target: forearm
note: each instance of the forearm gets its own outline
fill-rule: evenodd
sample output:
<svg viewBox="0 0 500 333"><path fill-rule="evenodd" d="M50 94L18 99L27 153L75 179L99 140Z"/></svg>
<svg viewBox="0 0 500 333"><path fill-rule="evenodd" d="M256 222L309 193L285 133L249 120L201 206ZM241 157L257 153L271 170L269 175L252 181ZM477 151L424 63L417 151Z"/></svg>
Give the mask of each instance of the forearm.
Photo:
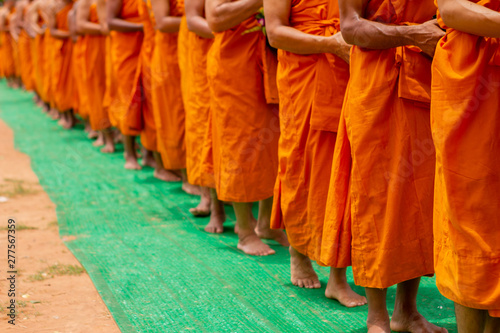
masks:
<svg viewBox="0 0 500 333"><path fill-rule="evenodd" d="M158 20L156 24L156 28L163 33L175 33L179 31L180 21L181 23L181 17L169 16L165 16Z"/></svg>
<svg viewBox="0 0 500 333"><path fill-rule="evenodd" d="M207 22L203 17L199 16L187 16L187 21L188 29L192 32L196 33L198 36L209 39L214 38L214 36Z"/></svg>
<svg viewBox="0 0 500 333"><path fill-rule="evenodd" d="M500 38L500 13L497 12L477 4L464 0L447 1L439 0L438 3L441 16L446 26L467 33L485 37Z"/></svg>
<svg viewBox="0 0 500 333"><path fill-rule="evenodd" d="M291 27L282 25L277 27L268 27L267 32L270 43L273 47L297 54L308 54L331 53L333 47L331 39L327 37L308 34Z"/></svg>
<svg viewBox="0 0 500 333"><path fill-rule="evenodd" d="M261 2L253 0L242 0L231 2L227 2L219 3L219 1L209 0L207 2L207 18L208 24L212 31L216 32L220 32L228 30L238 25L256 13L262 6ZM211 2L213 6L208 6Z"/></svg>
<svg viewBox="0 0 500 333"><path fill-rule="evenodd" d="M84 35L101 35L102 33L100 24L94 23L89 21L85 21L83 22L77 22L76 28L76 32L79 34Z"/></svg>
<svg viewBox="0 0 500 333"><path fill-rule="evenodd" d="M109 29L114 31L126 33L133 32L138 32L143 31L143 25L137 23L129 22L125 20L117 18L113 18L108 20L108 23Z"/></svg>
<svg viewBox="0 0 500 333"><path fill-rule="evenodd" d="M66 39L70 37L70 32L52 28L50 31L52 37L58 39Z"/></svg>
<svg viewBox="0 0 500 333"><path fill-rule="evenodd" d="M414 45L419 37L419 32L416 26L403 26L389 25L371 21L361 18L361 19L344 22L341 19L341 31L346 42L350 44L369 49L388 49L401 46Z"/></svg>

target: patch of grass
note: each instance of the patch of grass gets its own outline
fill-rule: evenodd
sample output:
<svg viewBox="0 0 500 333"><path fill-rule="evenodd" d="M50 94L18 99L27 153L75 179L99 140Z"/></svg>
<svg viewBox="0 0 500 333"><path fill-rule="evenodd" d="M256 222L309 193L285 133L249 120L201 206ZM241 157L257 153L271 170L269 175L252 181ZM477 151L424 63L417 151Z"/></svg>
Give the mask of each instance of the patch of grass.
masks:
<svg viewBox="0 0 500 333"><path fill-rule="evenodd" d="M26 182L22 180L19 180L7 178L4 180L10 184L1 185L0 196L14 197L19 196L23 196L37 193L38 191L32 189L26 186Z"/></svg>
<svg viewBox="0 0 500 333"><path fill-rule="evenodd" d="M18 307L23 308L27 306L25 305L27 305L25 301L16 301L16 302L18 306Z"/></svg>
<svg viewBox="0 0 500 333"><path fill-rule="evenodd" d="M58 221L57 220L50 222L48 225L48 227L53 227L58 226Z"/></svg>
<svg viewBox="0 0 500 333"><path fill-rule="evenodd" d="M38 228L30 226L25 226L27 225L18 224L20 225L16 225L16 231L29 230L37 230ZM8 230L8 228L6 227L2 227L0 230Z"/></svg>
<svg viewBox="0 0 500 333"><path fill-rule="evenodd" d="M42 281L49 278L53 278L54 276L73 275L78 275L82 274L86 272L84 268L76 265L71 265L58 264L50 266L45 270L41 271L33 275L28 278L31 282L36 281Z"/></svg>

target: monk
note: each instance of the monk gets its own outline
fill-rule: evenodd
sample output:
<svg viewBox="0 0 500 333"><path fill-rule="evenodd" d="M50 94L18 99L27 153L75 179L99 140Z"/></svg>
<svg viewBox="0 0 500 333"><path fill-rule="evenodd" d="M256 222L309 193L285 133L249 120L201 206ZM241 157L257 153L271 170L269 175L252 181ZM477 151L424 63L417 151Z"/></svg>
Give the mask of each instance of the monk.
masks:
<svg viewBox="0 0 500 333"><path fill-rule="evenodd" d="M184 104L186 113L186 137L187 177L190 183L201 187L201 200L198 206L189 210L195 216L205 216L210 215L210 220L204 230L211 233L222 233L225 220L224 204L218 199L215 187L212 150L212 127L210 103L210 92L207 75L207 55L213 43L214 36L205 18L205 0L185 0L185 7L186 18L185 25L189 31L179 41L179 58L183 52L186 62L185 66L180 66ZM185 44L185 50L180 46Z"/></svg>
<svg viewBox="0 0 500 333"><path fill-rule="evenodd" d="M249 255L265 256L276 253L261 238L276 239L282 246L289 246L286 236L281 230L270 230L270 220L272 207L273 185L277 176L279 127L277 97L274 93L272 74L272 58L267 56L269 51L266 45L266 38L261 29L257 17L259 10L263 5L261 0L207 0L205 9L208 24L215 36L213 44L209 52L207 63L209 84L211 95L211 107L213 126L213 143L214 171L217 193L220 200L233 202L239 233L238 249ZM259 201L259 214L256 228L252 215L250 202Z"/></svg>
<svg viewBox="0 0 500 333"><path fill-rule="evenodd" d="M280 100L280 117L279 168L274 197L274 204L271 226L275 228L286 228L290 244L291 266L291 280L294 285L306 288L320 288L320 282L311 264L311 259L316 261L320 259L321 243L327 194L337 130L343 98L349 77L348 63L350 46L345 43L340 32L340 26L337 0L305 0L293 2L289 0L280 2L265 0L264 5L267 31L271 45L279 49L278 58L279 62L277 75ZM336 299L347 308L366 304L366 299L353 292L346 279L346 264L340 268L332 267L329 281L325 292L327 297Z"/></svg>
<svg viewBox="0 0 500 333"><path fill-rule="evenodd" d="M94 142L94 146L104 146L100 151L106 153L112 153L115 151L114 142L114 138L108 113L104 106L104 98L106 82L106 71L104 58L106 53L106 35L108 32L106 16L106 6L105 1L89 0L79 0L76 15L76 26L77 32L81 35L81 41L84 52L82 62L82 73L81 80L83 83L81 92L84 97L82 98L88 111L91 129L101 133L98 139Z"/></svg>
<svg viewBox="0 0 500 333"><path fill-rule="evenodd" d="M43 25L43 20L40 14L40 6L43 0L34 0L26 12L26 25L30 26L28 28L34 36L32 40L31 55L33 67L32 78L37 99L37 105L47 111L49 110L45 106L42 85L42 74L41 70L43 62L42 56L43 52L43 31L41 28Z"/></svg>
<svg viewBox="0 0 500 333"><path fill-rule="evenodd" d="M179 62L177 49L179 26L181 17L184 12L184 1L152 0L151 4L153 12L154 26L156 30L154 38L155 44L151 66L151 84L153 108L157 129L159 154L156 161L164 167L164 172L155 174L157 178L167 181L175 181L182 180L182 189L189 194L199 195L199 188L188 183L185 171L186 166L185 127L185 115L181 92Z"/></svg>
<svg viewBox="0 0 500 333"><path fill-rule="evenodd" d="M34 85L31 74L33 71L33 66L31 54L30 41L34 36L28 24L26 24L26 13L31 5L31 0L23 0L17 2L17 7L14 26L17 31L18 38L19 60L22 65L20 67L21 80L23 84L24 89L31 92L34 88Z"/></svg>
<svg viewBox="0 0 500 333"><path fill-rule="evenodd" d="M15 73L15 67L13 55L12 41L12 37L10 33L10 24L9 20L14 9L15 2L12 0L6 0L3 5L2 10L0 14L0 31L2 39L2 58L1 65L3 69L2 74L7 80L8 85L12 87L16 86Z"/></svg>
<svg viewBox="0 0 500 333"><path fill-rule="evenodd" d="M430 96L431 60L437 43L444 33L433 19L437 11L432 0L419 1L403 0L339 0L342 35L346 42L353 45L350 58L350 78L340 120L334 155L322 242L321 262L336 267L346 260L351 260L355 284L365 287L368 303L368 332L447 332L429 322L417 311L416 300L420 278L434 274L433 259L432 213L435 157L430 128ZM396 301L391 321L388 314L386 302L387 287L397 284Z"/></svg>
<svg viewBox="0 0 500 333"><path fill-rule="evenodd" d="M72 75L71 79L74 85L72 101L73 99L73 106L72 108L74 113L79 115L83 120L85 126L84 131L89 134L88 137L91 138L89 131L89 126L88 103L84 100L85 96L83 92L83 80L81 79L83 74L83 58L85 50L84 50L82 42L84 38L77 33L76 24L76 10L79 4L79 0L74 1L72 9L68 12L68 25L72 47L71 71Z"/></svg>
<svg viewBox="0 0 500 333"><path fill-rule="evenodd" d="M53 62L51 70L51 89L53 96L54 107L61 113L61 119L60 124L66 129L72 128L75 124L76 120L73 113L74 103L74 82L71 61L72 60L73 46L69 29L68 19L68 15L73 6L73 0L66 0L56 3L54 9L51 13L50 32L53 39L51 54L53 58Z"/></svg>
<svg viewBox="0 0 500 333"><path fill-rule="evenodd" d="M472 1L462 0L439 0L440 25L446 29L446 36L439 42L433 62L432 85L431 123L437 158L434 212L434 263L438 288L443 295L455 302L458 332L498 333L500 328L500 201L498 197L500 190L500 123L499 119L500 103L500 47L498 43L500 36L500 2L490 0Z"/></svg>
<svg viewBox="0 0 500 333"><path fill-rule="evenodd" d="M113 81L116 85L112 100L109 106L109 115L112 125L118 127L123 136L123 140L125 148L125 169L138 170L142 168L139 164L136 149L136 136L141 135L141 143L145 148L143 162L143 166L155 166L151 151L157 150L156 128L151 108L151 102L143 85L144 68L142 62L147 60L148 50L153 47L142 48L144 37L144 17L141 18L139 11L140 0L107 0L108 25L111 35L111 59L113 67L112 72L114 76Z"/></svg>

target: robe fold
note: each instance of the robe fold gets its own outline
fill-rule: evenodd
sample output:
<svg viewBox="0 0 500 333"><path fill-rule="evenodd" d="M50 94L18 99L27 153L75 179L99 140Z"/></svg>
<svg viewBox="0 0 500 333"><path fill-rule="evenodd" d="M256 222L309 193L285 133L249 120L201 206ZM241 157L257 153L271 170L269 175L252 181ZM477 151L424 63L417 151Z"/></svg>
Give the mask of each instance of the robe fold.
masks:
<svg viewBox="0 0 500 333"><path fill-rule="evenodd" d="M398 283L433 273L433 247L432 220L435 155L430 126L430 96L431 62L419 49L411 46L382 50L369 50L354 46L351 52L350 67L350 79L340 119L329 190L322 243L321 262L336 267L350 255L355 283L360 286L372 288L385 288ZM432 19L437 12L432 0L417 1L403 0L369 0L365 6L366 19L383 23L399 25L424 22Z"/></svg>
<svg viewBox="0 0 500 333"><path fill-rule="evenodd" d="M279 65L277 74L280 105L280 120L281 134L279 144L279 168L274 195L273 212L271 222L271 228L286 228L288 238L294 249L314 260L320 260L321 242L326 204L338 123L344 95L349 77L349 68L346 62L332 55L321 54L309 55L300 55L280 50L278 54ZM294 0L291 5L290 26L307 34L322 36L331 36L340 30L338 2L334 0ZM317 115L321 117L320 128L315 127ZM331 103L335 98L339 103ZM348 266L349 261L340 266ZM321 100L325 100L325 104L320 104Z"/></svg>
<svg viewBox="0 0 500 333"><path fill-rule="evenodd" d="M51 45L51 54L53 63L51 67L51 92L54 106L59 112L64 112L74 108L75 104L75 90L72 64L73 54L73 43L70 38L62 39L52 38ZM69 31L68 22L68 14L73 6L72 2L65 5L56 15L56 29L64 31Z"/></svg>
<svg viewBox="0 0 500 333"><path fill-rule="evenodd" d="M42 75L42 85L43 91L42 95L45 99L44 100L45 103L49 103L50 107L54 107L54 95L52 87L52 81L55 80L52 74L52 68L54 65L54 59L52 56L54 49L54 38L51 36L49 28L46 28L44 34L43 42L42 65L41 69Z"/></svg>
<svg viewBox="0 0 500 333"><path fill-rule="evenodd" d="M180 66L181 72L184 107L185 107L186 140L186 164L188 180L191 184L206 187L215 188L215 183L213 172L212 142L211 133L210 100L210 92L207 77L207 55L213 43L213 39L207 39L199 36L192 32L186 32L183 36L179 35L179 59L186 58L184 62L184 66ZM185 31L187 26L183 26L181 32ZM185 49L181 46L185 44Z"/></svg>
<svg viewBox="0 0 500 333"><path fill-rule="evenodd" d="M247 32L248 30L256 28L259 24L255 16L251 16L240 24L226 31L215 34L214 42L208 54L207 72L211 96L210 108L212 113L214 173L217 193L220 200L238 202L254 202L272 197L278 169L278 143L280 132L278 105L268 103L265 92L267 84L274 80L265 80L269 71L265 66L267 48L265 35L260 31Z"/></svg>
<svg viewBox="0 0 500 333"><path fill-rule="evenodd" d="M491 316L500 317L500 117L500 39L479 37L448 28L445 37L439 42L433 62L432 85L431 123L437 158L434 212L434 236L435 240L434 255L437 287L444 296L466 307L488 310ZM500 8L500 1L496 0L473 1L497 12Z"/></svg>
<svg viewBox="0 0 500 333"><path fill-rule="evenodd" d="M112 68L110 72L113 76L109 82L114 82L114 88L110 93L109 110L109 115L112 124L120 129L122 134L135 136L140 134L143 128L142 107L142 95L136 95L141 90L136 76L140 63L140 55L144 34L142 31L138 32L125 33L112 31L110 44ZM119 18L134 23L142 23L138 12L140 0L123 0Z"/></svg>
<svg viewBox="0 0 500 333"><path fill-rule="evenodd" d="M44 95L43 82L44 51L44 40L45 34L38 34L35 36L34 43L33 53L32 55L34 67L34 71L35 89L42 101L46 101L47 97Z"/></svg>
<svg viewBox="0 0 500 333"><path fill-rule="evenodd" d="M85 36L78 36L77 41L73 44L72 59L71 63L72 71L72 76L74 84L73 97L73 110L80 115L83 119L88 120L89 118L89 108L88 99L85 91L84 70L83 66L84 62L85 51L83 41Z"/></svg>
<svg viewBox="0 0 500 333"><path fill-rule="evenodd" d="M84 51L82 68L83 70L82 76L84 84L83 93L85 95L84 102L88 108L90 124L92 129L98 131L106 129L111 126L108 115L107 110L104 106L104 97L106 86L106 64L105 60L106 54L106 36L100 35L89 35L84 36L82 42ZM98 24L97 5L93 3L90 7L89 20L90 22Z"/></svg>
<svg viewBox="0 0 500 333"><path fill-rule="evenodd" d="M157 132L153 110L152 97L152 81L151 66L153 51L155 44L154 36L155 34L150 13L152 11L150 2L140 0L138 4L138 12L140 21L143 25L143 42L141 48L139 63L136 74L135 79L137 83L134 87L132 105L132 107L140 110L142 119L141 136L141 143L147 150L154 151L158 151Z"/></svg>
<svg viewBox="0 0 500 333"><path fill-rule="evenodd" d="M164 167L169 170L182 169L186 168L185 125L185 113L182 99L181 80L181 76L179 67L178 46L178 39L179 33L164 33L157 30L155 33L155 47L152 60L152 93L154 114L157 128L158 140L158 150L161 155ZM170 4L170 16L182 16L184 12L184 0L169 0Z"/></svg>

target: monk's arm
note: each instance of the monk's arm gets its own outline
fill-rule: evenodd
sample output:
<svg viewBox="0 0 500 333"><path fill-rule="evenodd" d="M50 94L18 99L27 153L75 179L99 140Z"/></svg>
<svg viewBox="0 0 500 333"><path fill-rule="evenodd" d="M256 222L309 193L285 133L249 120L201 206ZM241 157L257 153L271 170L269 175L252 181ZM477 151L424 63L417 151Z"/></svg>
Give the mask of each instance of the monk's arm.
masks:
<svg viewBox="0 0 500 333"><path fill-rule="evenodd" d="M263 5L263 0L240 0L236 1L228 0L206 0L206 16L208 24L212 31L217 32L225 31L234 27L241 23L256 13Z"/></svg>
<svg viewBox="0 0 500 333"><path fill-rule="evenodd" d="M185 10L188 28L190 31L195 33L199 36L205 38L215 38L204 16L205 0L185 0Z"/></svg>
<svg viewBox="0 0 500 333"><path fill-rule="evenodd" d="M143 25L141 24L130 22L124 20L119 17L121 9L122 4L122 0L107 0L107 19L108 25L110 30L112 30L125 33L130 32L138 32L143 31Z"/></svg>
<svg viewBox="0 0 500 333"><path fill-rule="evenodd" d="M52 16L50 20L50 33L53 38L60 39L65 39L70 38L71 35L69 31L66 31L57 29L56 22L56 15L58 15L54 12L51 16Z"/></svg>
<svg viewBox="0 0 500 333"><path fill-rule="evenodd" d="M341 30L344 38L347 43L369 49L388 49L401 46L412 45L419 47L422 51L431 56L434 54L436 44L444 34L435 21L430 21L423 24L404 26L390 25L363 19L364 8L368 0L339 0L341 24Z"/></svg>
<svg viewBox="0 0 500 333"><path fill-rule="evenodd" d="M264 0L264 4L266 24L266 29L270 43L273 47L288 51L297 54L315 54L319 53L348 54L350 47L343 39L341 34L329 37L313 35L308 34L291 27L289 21L291 4L291 0L276 1L272 0Z"/></svg>
<svg viewBox="0 0 500 333"><path fill-rule="evenodd" d="M76 10L76 32L79 34L97 35L101 35L101 26L96 23L90 22L89 18L90 16L90 12L91 0L79 0L79 4Z"/></svg>
<svg viewBox="0 0 500 333"><path fill-rule="evenodd" d="M179 27L181 19L181 17L170 16L170 5L169 0L152 0L151 3L154 15L156 22L156 29L164 33L174 33L179 31Z"/></svg>
<svg viewBox="0 0 500 333"><path fill-rule="evenodd" d="M446 26L457 30L476 35L485 37L500 38L500 13L472 2L465 0L438 0L438 5L441 16Z"/></svg>
<svg viewBox="0 0 500 333"><path fill-rule="evenodd" d="M106 0L97 0L97 12L98 16L99 24L101 28L101 32L104 36L109 34L109 28L107 20Z"/></svg>
<svg viewBox="0 0 500 333"><path fill-rule="evenodd" d="M16 3L16 10L10 23L10 32L13 38L17 41L19 37L20 31L21 33L22 23L22 18L23 12L25 5L24 1L23 1Z"/></svg>
<svg viewBox="0 0 500 333"><path fill-rule="evenodd" d="M37 0L33 2L26 14L26 18L27 20L26 24L30 26L31 31L32 31L36 34L43 34L43 33L42 29L38 26L39 15L38 11L40 7L40 2L41 1Z"/></svg>

